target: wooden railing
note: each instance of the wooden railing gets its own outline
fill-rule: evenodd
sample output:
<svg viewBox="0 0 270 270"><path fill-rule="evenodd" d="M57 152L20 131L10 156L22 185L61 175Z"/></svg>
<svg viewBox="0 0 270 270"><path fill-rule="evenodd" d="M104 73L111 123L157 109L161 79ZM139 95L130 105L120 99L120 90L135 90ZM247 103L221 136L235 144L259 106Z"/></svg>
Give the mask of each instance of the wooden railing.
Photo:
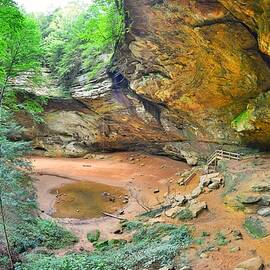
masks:
<svg viewBox="0 0 270 270"><path fill-rule="evenodd" d="M215 162L215 166L217 165L217 161L220 160L226 159L227 160L240 160L241 158L241 154L227 151L221 150L217 150L208 158L207 163L207 165L210 166Z"/></svg>

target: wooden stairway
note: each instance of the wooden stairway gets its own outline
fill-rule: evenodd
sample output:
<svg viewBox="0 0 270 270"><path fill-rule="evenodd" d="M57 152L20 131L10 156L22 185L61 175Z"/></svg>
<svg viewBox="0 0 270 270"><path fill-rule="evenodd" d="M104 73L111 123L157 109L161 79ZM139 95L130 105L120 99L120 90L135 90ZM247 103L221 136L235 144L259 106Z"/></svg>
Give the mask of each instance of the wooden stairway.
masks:
<svg viewBox="0 0 270 270"><path fill-rule="evenodd" d="M227 151L221 150L217 150L208 158L207 163L208 172L211 171L211 167L212 169L212 171L216 171L216 170L218 163L219 160L238 160L238 162L241 158L241 154Z"/></svg>

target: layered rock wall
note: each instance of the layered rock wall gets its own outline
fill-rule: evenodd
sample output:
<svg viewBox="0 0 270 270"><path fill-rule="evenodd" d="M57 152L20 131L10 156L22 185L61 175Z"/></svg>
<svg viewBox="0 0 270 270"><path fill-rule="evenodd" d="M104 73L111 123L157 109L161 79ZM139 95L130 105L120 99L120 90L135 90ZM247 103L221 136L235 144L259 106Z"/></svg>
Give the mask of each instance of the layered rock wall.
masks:
<svg viewBox="0 0 270 270"><path fill-rule="evenodd" d="M25 136L34 140L34 146L45 151L50 155L81 156L90 151L105 151L142 149L194 161L193 156L204 155L217 148L231 149L242 146L265 147L270 146L270 97L270 89L269 0L240 1L236 0L124 0L127 13L127 32L114 57L114 73L103 72L95 79L90 81L83 75L77 79L72 89L72 99L64 100L53 99L48 105L44 116L45 122L41 127L32 126L20 116L26 128Z"/></svg>

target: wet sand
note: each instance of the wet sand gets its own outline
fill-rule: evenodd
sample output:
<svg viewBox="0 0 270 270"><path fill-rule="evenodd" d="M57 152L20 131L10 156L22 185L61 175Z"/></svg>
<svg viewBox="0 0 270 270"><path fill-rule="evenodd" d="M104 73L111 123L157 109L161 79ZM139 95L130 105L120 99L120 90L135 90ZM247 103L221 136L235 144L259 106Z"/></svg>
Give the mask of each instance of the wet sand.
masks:
<svg viewBox="0 0 270 270"><path fill-rule="evenodd" d="M61 187L63 185L80 181L89 181L123 188L129 192L136 190L135 194L144 205L153 207L163 200L163 196L168 190L168 184L172 193L183 194L189 194L199 183L199 174L190 181L187 186L177 186L178 174L191 168L186 164L163 157L150 156L136 153L114 153L105 155L100 159L71 159L33 158L37 181L36 183L39 203L42 210L46 212L53 207L56 200L55 195L51 194L50 190ZM257 255L261 255L266 264L270 264L270 236L262 239L253 239L243 228L243 222L247 215L240 211L236 211L230 207L224 204L223 189L207 193L203 193L198 200L207 202L208 210L203 213L196 219L190 221L187 223L197 229L194 232L195 239L199 237L203 231L210 233L210 237L208 237L203 245L195 245L187 251L188 256L192 263L194 270L227 270L232 269L240 262ZM85 237L90 230L99 229L103 239L122 238L126 236L113 234L119 227L119 220L108 217L102 217L86 220L73 219L65 218L57 219L60 223L80 237L80 242L71 250L78 250L82 247L87 250L92 250L92 246ZM222 231L231 242L227 245L219 247L216 251L208 252L208 258L201 258L197 255L201 249L215 242L215 235ZM131 197L129 203L123 207L124 213L123 218L131 219L140 213L144 212L144 208L137 204L135 199ZM258 172L255 176L258 180L264 177L265 172L269 172L270 160L266 160L263 166L257 168ZM163 216L153 221L158 221L176 224L185 223ZM232 234L233 230L240 230L243 235L243 240L235 241ZM245 173L251 165L242 161L234 162L238 171L243 163ZM234 252L229 250L235 247L239 247L240 251ZM64 250L56 253L60 256L68 250ZM265 270L270 269L266 265ZM234 163L229 166L233 168ZM158 193L153 192L158 189Z"/></svg>
<svg viewBox="0 0 270 270"><path fill-rule="evenodd" d="M40 210L43 212L43 217L50 218L57 200L56 194L52 194L52 190L58 189L68 184L86 181L118 187L126 190L127 194L132 193L128 204L119 209L125 211L121 218L132 219L137 215L145 211L136 201L137 199L148 207L153 207L163 200L163 195L167 191L169 181L176 181L179 177L175 174L191 169L186 163L177 161L164 157L153 156L137 153L117 153L101 155L91 159L76 159L36 157L32 158L35 182ZM74 232L80 238L80 242L74 249L82 248L92 250L92 245L87 241L86 236L88 232L95 229L99 229L103 238L118 238L114 233L119 227L119 220L108 217L100 217L102 218L86 219L82 220L78 219L64 218L57 218L58 222ZM158 193L153 192L158 189Z"/></svg>

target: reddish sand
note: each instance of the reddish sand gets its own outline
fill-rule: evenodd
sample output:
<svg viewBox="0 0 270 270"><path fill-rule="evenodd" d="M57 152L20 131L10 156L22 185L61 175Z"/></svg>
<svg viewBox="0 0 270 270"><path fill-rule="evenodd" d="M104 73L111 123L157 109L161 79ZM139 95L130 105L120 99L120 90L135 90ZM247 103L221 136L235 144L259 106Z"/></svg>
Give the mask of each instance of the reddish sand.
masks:
<svg viewBox="0 0 270 270"><path fill-rule="evenodd" d="M34 158L33 162L37 176L37 186L40 208L46 212L53 206L56 198L49 191L66 183L77 181L92 181L124 188L135 190L141 202L148 206L153 206L159 204L168 188L169 181L171 181L170 188L172 193L187 194L197 186L199 181L199 175L193 178L191 182L186 186L179 187L176 183L179 177L177 173L190 169L187 164L166 158L133 153L116 153L104 155L104 159L93 159L89 160L79 159L68 159ZM209 210L203 213L196 219L189 222L190 225L194 225L195 229L194 235L198 238L203 231L211 233L202 245L195 244L187 252L188 256L191 261L194 270L231 270L240 262L256 255L262 256L266 265L265 269L270 269L267 265L270 263L270 236L260 240L254 239L243 230L243 223L247 214L233 209L225 205L222 194L225 190L221 189L210 193L203 193L198 200L207 202ZM96 218L98 219L85 220L59 219L59 222L76 233L81 239L75 250L83 247L91 251L92 247L86 239L86 234L90 231L97 228L101 230L103 238L118 238L113 232L119 228L119 221L108 217ZM200 250L215 242L215 234L222 231L231 242L215 251L207 253L209 258L200 258L198 254ZM144 210L131 198L129 203L125 208L124 218L131 219ZM270 161L257 168L256 178L263 176L270 166ZM241 164L245 172L251 165L244 161L230 165L232 169L241 170ZM243 240L234 240L232 230L240 230L243 235ZM177 223L172 219L162 217L154 221L164 221L172 223ZM241 249L233 253L229 251L233 246ZM154 189L159 189L160 193L154 194Z"/></svg>
<svg viewBox="0 0 270 270"><path fill-rule="evenodd" d="M163 194L167 191L169 181L178 179L175 173L190 169L187 164L164 157L151 156L137 153L115 153L103 155L94 159L78 159L50 158L36 157L32 159L35 174L38 199L40 209L44 211L43 216L48 218L57 199L55 194L51 194L51 190L58 188L65 184L72 183L75 181L88 181L105 184L113 186L125 188L128 194L130 189L135 196L130 198L129 203L125 206L123 218L131 219L145 210L136 202L136 196L146 207L152 207L159 203L163 198ZM103 238L116 238L113 232L119 228L119 220L107 217L86 220L82 220L66 218L56 219L62 224L80 237L80 242L74 249L84 248L90 250L92 249L92 245L87 241L86 236L89 231L96 229L100 230ZM160 190L159 194L154 194L155 188Z"/></svg>

